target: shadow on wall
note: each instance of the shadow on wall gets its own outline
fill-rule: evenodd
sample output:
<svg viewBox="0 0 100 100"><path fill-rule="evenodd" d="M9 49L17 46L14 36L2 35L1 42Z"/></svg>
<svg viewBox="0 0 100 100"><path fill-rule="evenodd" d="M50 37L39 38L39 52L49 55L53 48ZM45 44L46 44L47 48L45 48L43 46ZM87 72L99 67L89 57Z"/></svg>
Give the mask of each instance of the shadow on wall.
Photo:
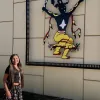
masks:
<svg viewBox="0 0 100 100"><path fill-rule="evenodd" d="M54 97L43 95L36 94L23 91L23 100L71 100L73 99L62 98ZM4 100L1 98L3 98L4 90L2 89L0 89L0 100Z"/></svg>

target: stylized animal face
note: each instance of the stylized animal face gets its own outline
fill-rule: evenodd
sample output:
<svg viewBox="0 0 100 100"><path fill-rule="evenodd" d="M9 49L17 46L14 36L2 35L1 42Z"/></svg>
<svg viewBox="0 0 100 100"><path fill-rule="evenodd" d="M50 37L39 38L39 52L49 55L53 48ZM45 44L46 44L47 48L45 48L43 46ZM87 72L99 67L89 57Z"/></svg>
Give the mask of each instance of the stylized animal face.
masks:
<svg viewBox="0 0 100 100"><path fill-rule="evenodd" d="M68 2L65 3L61 0L57 0L57 4L55 6L54 4L55 0L52 0L52 4L57 8L59 9L60 13L66 13L66 4L70 3L69 2L69 0L66 1Z"/></svg>

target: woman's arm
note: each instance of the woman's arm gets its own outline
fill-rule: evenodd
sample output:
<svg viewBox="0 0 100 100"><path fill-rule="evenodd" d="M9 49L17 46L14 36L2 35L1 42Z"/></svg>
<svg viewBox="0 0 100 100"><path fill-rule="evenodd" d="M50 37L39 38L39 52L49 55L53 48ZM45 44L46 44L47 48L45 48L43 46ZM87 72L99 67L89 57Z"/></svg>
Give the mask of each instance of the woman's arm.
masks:
<svg viewBox="0 0 100 100"><path fill-rule="evenodd" d="M7 82L8 74L4 74L3 81L4 88L6 92L6 96L9 98L11 98L11 94L7 85Z"/></svg>
<svg viewBox="0 0 100 100"><path fill-rule="evenodd" d="M24 88L24 71L22 69L21 78L21 88Z"/></svg>
<svg viewBox="0 0 100 100"><path fill-rule="evenodd" d="M8 87L6 81L7 83L8 74L4 74L3 80L3 84L5 89L5 91L9 91Z"/></svg>

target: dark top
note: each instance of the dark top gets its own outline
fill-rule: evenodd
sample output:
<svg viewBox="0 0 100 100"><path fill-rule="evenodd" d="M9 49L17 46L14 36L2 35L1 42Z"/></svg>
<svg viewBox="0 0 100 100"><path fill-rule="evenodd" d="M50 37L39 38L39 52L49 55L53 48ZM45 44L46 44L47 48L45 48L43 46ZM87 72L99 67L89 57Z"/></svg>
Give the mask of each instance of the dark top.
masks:
<svg viewBox="0 0 100 100"><path fill-rule="evenodd" d="M19 83L20 77L20 72L18 70L14 69L14 83ZM5 74L9 74L9 72L10 66L8 66L5 71ZM9 75L8 77L7 81L9 79Z"/></svg>

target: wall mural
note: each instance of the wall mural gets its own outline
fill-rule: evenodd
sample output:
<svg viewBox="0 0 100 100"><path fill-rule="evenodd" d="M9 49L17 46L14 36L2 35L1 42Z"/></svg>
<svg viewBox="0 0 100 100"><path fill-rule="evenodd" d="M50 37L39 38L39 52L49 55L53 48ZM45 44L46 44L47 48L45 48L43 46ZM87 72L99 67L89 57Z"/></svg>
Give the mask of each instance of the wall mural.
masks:
<svg viewBox="0 0 100 100"><path fill-rule="evenodd" d="M74 54L83 50L84 46L82 48L81 46L83 42L81 43L77 40L81 39L83 41L81 37L83 36L84 39L84 24L85 26L84 20L85 14L78 16L83 16L83 22L81 18L80 20L83 23L78 23L79 20L74 20L75 19L75 15L73 15L73 12L78 8L80 4L84 2L84 0L78 0L74 6L68 11L66 10L68 5L71 1L69 0L45 0L44 5L40 8L41 14L43 11L43 17L45 13L49 15L49 28L47 32L47 33L40 35L43 37L39 38L40 39L34 38L38 40L33 44L37 43L38 42L39 39L42 40L43 40L43 43L44 44L39 46L41 50L42 47L42 51L44 54L43 56L40 52L39 48L38 50L37 48L36 50L37 46L36 44L35 47L32 44L33 42L29 40L33 40L34 40L33 36L31 39L30 38L33 33L34 35L33 30L31 36L30 34L30 15L33 15L31 14L30 13L30 3L33 2L41 2L41 0L29 1L31 0L26 0L26 65L44 66L64 67L77 68L97 69L100 69L100 65L92 64L84 64L84 57L82 56L82 59L83 63L81 64L77 63L73 63L72 54L73 56L72 52L76 51L75 52ZM47 6L48 2L52 4L51 5L55 8L58 9L58 10L60 14L56 13L50 11ZM42 59L44 60L30 60L30 55L34 55L32 57L35 55L36 58L38 53L38 57L39 59L41 54L44 58ZM69 20L71 21L70 26L68 29L70 28L71 32L67 31L68 23L69 25ZM57 29L58 30L53 33L52 30L56 29L54 27L56 26ZM56 24L53 24L52 26L52 19L54 19L53 22L54 20ZM31 45L34 49L33 50L30 46L30 41L31 43ZM68 62L71 58L71 63L68 63L67 60ZM83 29L81 25L82 24L83 24L84 22ZM51 41L47 41L50 39L51 37ZM84 51L82 51L82 55L83 54ZM48 52L49 52L49 56L48 57ZM35 53L33 52L34 50L35 50ZM35 9L34 12L36 12ZM33 27L32 25L31 29ZM47 53L47 56L44 56L46 55ZM80 5L80 7L79 10L81 7ZM46 16L45 19L46 21ZM81 17L76 17L79 18ZM42 44L42 43L38 43L41 44ZM79 25L77 24L81 24ZM35 24L36 26L36 23ZM46 27L46 24L45 25ZM51 42L52 41L54 42ZM31 52L30 51L31 49ZM58 55L60 56L57 56ZM47 60L48 59L50 60Z"/></svg>
<svg viewBox="0 0 100 100"><path fill-rule="evenodd" d="M69 55L68 57L68 52L71 50L75 50L79 49L79 47L80 43L76 43L75 45L73 38L69 37L67 33L66 34L66 30L69 20L69 18L72 17L72 26L71 28L73 36L76 38L76 33L79 32L78 35L80 38L81 34L81 30L79 27L78 29L74 31L73 28L74 25L76 25L74 19L73 21L73 16L72 14L81 2L85 0L79 0L75 5L70 11L66 12L66 6L69 2L69 0L66 2L61 1L63 0L57 0L57 2L55 5L55 0L51 0L51 2L54 6L55 7L59 9L60 14L52 13L54 12L49 11L46 7L48 0L45 0L45 3L43 8L41 9L44 11L49 15L52 16L50 17L49 26L49 30L46 34L44 38L44 44L47 37L48 38L49 36L50 28L52 28L52 26L50 22L52 17L53 19L54 18L57 24L58 30L55 34L54 37L54 41L57 43L53 44L49 44L49 46L48 46L51 50L54 49L53 55L60 55L61 53L60 49L61 50L63 47L64 49L64 50L61 58L64 59L69 59L70 57Z"/></svg>

